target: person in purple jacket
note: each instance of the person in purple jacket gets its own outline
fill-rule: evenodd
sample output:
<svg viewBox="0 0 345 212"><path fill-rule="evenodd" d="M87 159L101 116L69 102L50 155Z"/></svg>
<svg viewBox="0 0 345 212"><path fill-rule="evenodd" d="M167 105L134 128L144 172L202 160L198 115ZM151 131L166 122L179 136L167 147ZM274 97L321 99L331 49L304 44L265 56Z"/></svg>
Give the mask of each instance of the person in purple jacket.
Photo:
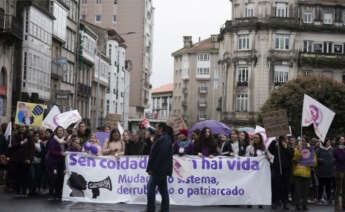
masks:
<svg viewBox="0 0 345 212"><path fill-rule="evenodd" d="M180 134L179 136L180 140L176 141L174 144L174 154L178 154L182 156L182 155L186 154L191 155L194 153L194 146L193 142L188 139L188 129L182 129L180 130Z"/></svg>
<svg viewBox="0 0 345 212"><path fill-rule="evenodd" d="M333 153L334 155L336 167L336 186L335 205L335 211L338 211L345 210L345 140L344 136L343 136L339 138L339 139L337 147L335 148ZM342 208L340 205L340 199L342 199Z"/></svg>
<svg viewBox="0 0 345 212"><path fill-rule="evenodd" d="M61 199L63 184L65 166L66 146L67 148L66 142L64 136L64 129L60 126L55 129L54 135L51 139L48 145L47 152L47 159L46 161L48 169L49 185L49 191L50 195L57 200Z"/></svg>

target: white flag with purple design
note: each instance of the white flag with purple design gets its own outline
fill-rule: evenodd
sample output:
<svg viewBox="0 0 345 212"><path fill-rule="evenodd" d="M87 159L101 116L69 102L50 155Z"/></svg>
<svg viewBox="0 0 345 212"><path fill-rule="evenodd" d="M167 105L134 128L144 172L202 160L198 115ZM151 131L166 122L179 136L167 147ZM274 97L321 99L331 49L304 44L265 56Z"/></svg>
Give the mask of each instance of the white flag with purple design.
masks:
<svg viewBox="0 0 345 212"><path fill-rule="evenodd" d="M304 95L303 111L302 118L302 125L303 127L307 127L313 124L315 134L323 141L325 140L327 133L335 115L335 113L325 106L311 97L307 95Z"/></svg>

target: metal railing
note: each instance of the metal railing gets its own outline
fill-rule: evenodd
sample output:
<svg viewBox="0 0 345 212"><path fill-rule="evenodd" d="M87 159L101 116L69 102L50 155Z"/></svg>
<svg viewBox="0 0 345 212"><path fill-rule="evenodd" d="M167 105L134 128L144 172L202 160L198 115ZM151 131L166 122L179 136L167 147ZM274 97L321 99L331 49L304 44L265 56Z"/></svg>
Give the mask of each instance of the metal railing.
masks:
<svg viewBox="0 0 345 212"><path fill-rule="evenodd" d="M22 39L23 32L23 28L21 23L20 23L18 19L11 15L7 15L3 14L0 13L0 32L10 33L12 34L19 39Z"/></svg>

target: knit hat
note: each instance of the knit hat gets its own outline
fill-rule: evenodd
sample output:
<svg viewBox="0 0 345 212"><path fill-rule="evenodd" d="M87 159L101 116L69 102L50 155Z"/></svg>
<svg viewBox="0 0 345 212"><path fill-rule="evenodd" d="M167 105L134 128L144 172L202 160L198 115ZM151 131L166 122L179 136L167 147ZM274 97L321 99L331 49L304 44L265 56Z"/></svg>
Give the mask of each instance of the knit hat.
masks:
<svg viewBox="0 0 345 212"><path fill-rule="evenodd" d="M180 134L182 134L186 136L187 138L188 136L188 129L181 129L180 132Z"/></svg>

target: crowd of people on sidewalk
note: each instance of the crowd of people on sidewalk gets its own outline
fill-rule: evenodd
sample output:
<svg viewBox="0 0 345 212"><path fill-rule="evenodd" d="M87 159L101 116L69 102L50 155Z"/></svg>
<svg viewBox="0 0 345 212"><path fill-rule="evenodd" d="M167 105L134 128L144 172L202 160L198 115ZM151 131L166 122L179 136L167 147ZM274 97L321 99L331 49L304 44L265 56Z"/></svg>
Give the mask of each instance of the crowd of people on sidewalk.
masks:
<svg viewBox="0 0 345 212"><path fill-rule="evenodd" d="M315 138L298 138L282 136L274 140L267 146L263 137L259 132L251 136L245 131L232 130L231 135L213 135L211 128L205 128L191 132L183 128L179 133L167 132L172 138L172 153L180 155L196 155L211 158L220 155L230 157L244 156L249 157L256 157L263 156L271 163L272 189L272 209L282 208L288 210L290 205L294 206L296 210L308 210L307 204L314 203L320 205L334 205L336 211L345 210L345 140L344 136L334 139L326 139L325 143ZM95 133L87 127L82 121L76 128L63 129L62 127L57 127L54 132L48 129L30 129L24 126L13 126L11 139L6 139L4 133L7 125L1 125L0 130L0 183L5 185L5 192L13 192L22 197L47 193L54 199L60 199L62 194L63 181L65 173L65 157L68 152L83 152L97 156L109 156L120 157L124 155L149 155L160 136L153 128L143 129L136 132L123 131L122 135L118 129L111 129L107 127L98 130L111 133L102 146ZM312 164L307 165L301 162L305 147L309 148L313 154Z"/></svg>

